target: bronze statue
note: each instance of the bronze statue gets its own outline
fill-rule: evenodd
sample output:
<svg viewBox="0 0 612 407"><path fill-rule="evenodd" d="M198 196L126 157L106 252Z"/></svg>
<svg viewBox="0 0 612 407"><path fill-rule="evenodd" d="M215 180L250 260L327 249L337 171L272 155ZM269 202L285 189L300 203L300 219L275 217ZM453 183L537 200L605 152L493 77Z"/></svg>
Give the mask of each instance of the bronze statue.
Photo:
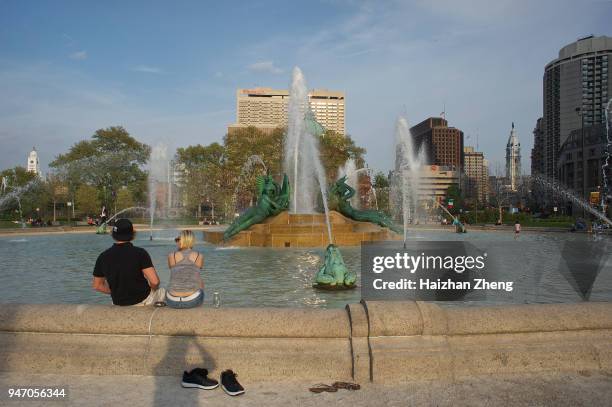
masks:
<svg viewBox="0 0 612 407"><path fill-rule="evenodd" d="M260 223L267 218L278 214L289 207L290 189L288 178L284 173L283 178L282 186L275 182L270 175L261 176L257 177L257 189L258 195L257 204L246 211L232 223L224 233L224 240L226 241L243 230L247 229L253 225Z"/></svg>
<svg viewBox="0 0 612 407"><path fill-rule="evenodd" d="M338 211L348 218L358 221L370 222L390 229L396 233L403 233L402 229L397 226L388 216L381 212L376 210L358 210L352 207L350 200L355 195L355 189L354 189L346 183L346 175L335 182L330 191L337 197L338 203Z"/></svg>

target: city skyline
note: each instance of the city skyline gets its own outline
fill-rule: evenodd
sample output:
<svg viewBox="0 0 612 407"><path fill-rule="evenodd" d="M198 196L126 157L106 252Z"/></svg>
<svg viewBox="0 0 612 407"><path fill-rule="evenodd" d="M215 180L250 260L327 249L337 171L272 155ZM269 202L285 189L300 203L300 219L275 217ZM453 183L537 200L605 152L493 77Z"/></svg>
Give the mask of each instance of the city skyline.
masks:
<svg viewBox="0 0 612 407"><path fill-rule="evenodd" d="M610 35L608 25L612 10L610 2L542 2L538 4L503 1L488 6L482 1L470 1L470 7L449 2L360 2L326 1L308 5L302 10L282 3L232 4L213 9L197 3L172 6L170 18L165 18L169 10L159 4L144 8L139 4L87 7L79 3L65 3L66 7L4 3L0 15L0 86L7 92L0 104L0 168L23 165L23 158L34 144L38 149L43 171L54 157L79 140L88 138L99 128L122 124L135 138L148 144L165 141L171 148L221 141L229 124L234 123L235 89L259 86L286 89L293 65L302 67L310 88L336 89L347 93L346 130L360 146L366 147L369 166L385 171L389 169L388 157L393 151L393 129L397 115L406 114L411 126L444 110L450 123L466 133L465 145L477 145L493 166L503 163L508 124L514 121L524 151L530 151L533 144L532 130L542 113L541 83L545 65L557 56L558 49L584 35ZM252 31L248 26L254 23L266 29ZM522 168L530 168L527 153ZM222 28L228 35L215 35Z"/></svg>

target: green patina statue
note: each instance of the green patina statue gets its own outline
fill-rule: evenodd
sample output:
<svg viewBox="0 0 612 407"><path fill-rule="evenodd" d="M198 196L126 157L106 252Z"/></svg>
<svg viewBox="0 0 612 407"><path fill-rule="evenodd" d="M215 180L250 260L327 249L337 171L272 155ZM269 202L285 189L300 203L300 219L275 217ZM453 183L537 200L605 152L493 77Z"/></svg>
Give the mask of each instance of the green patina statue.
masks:
<svg viewBox="0 0 612 407"><path fill-rule="evenodd" d="M351 289L356 287L356 274L348 270L345 264L341 254L337 246L330 244L326 250L324 264L315 276L313 287L322 289L335 290Z"/></svg>
<svg viewBox="0 0 612 407"><path fill-rule="evenodd" d="M257 177L257 189L258 195L257 204L246 211L233 222L224 233L224 239L226 241L243 230L247 229L253 225L260 223L267 218L278 214L284 210L288 209L290 196L290 188L288 178L284 173L282 186L275 182L270 175Z"/></svg>
<svg viewBox="0 0 612 407"><path fill-rule="evenodd" d="M325 133L325 129L316 119L312 111L308 110L305 114L304 119L305 125L307 132L315 136L320 136Z"/></svg>
<svg viewBox="0 0 612 407"><path fill-rule="evenodd" d="M403 233L402 229L395 225L391 219L388 216L381 212L376 210L358 210L352 207L350 200L355 195L355 189L354 189L346 183L346 175L338 180L336 182L331 188L331 191L337 199L338 210L345 216L353 220L370 222L390 229L396 233Z"/></svg>

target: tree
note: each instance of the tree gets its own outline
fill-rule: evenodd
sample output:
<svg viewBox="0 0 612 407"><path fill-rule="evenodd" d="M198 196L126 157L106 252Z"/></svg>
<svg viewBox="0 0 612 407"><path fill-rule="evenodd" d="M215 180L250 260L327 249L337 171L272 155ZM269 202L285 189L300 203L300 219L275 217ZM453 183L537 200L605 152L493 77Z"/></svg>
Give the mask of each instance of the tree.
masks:
<svg viewBox="0 0 612 407"><path fill-rule="evenodd" d="M489 197L491 204L497 208L498 212L498 218L496 223L501 224L503 223L503 207L509 205L513 199L513 194L506 182L506 178L502 176L503 172L501 166L497 165L496 167L494 181L490 185L490 197Z"/></svg>
<svg viewBox="0 0 612 407"><path fill-rule="evenodd" d="M383 211L388 214L390 214L390 204L389 200L390 190L390 186L388 178L383 172L377 172L374 177L374 183L373 187L375 190L377 204L379 210Z"/></svg>
<svg viewBox="0 0 612 407"><path fill-rule="evenodd" d="M36 208L44 208L47 202L47 196L44 190L44 183L35 173L29 172L23 167L17 166L13 168L4 170L0 174L0 183L4 178L5 188L0 190L0 196L11 194L10 197L5 199L0 207L0 211L12 218L16 215L21 216L28 216L28 214L35 215Z"/></svg>
<svg viewBox="0 0 612 407"><path fill-rule="evenodd" d="M97 130L90 140L81 141L73 145L67 153L58 155L49 166L55 169L72 192L82 184L86 184L95 187L99 198L108 205L113 191L117 191L124 186L131 188L137 200L144 201L146 197L146 185L147 173L141 168L147 163L151 151L150 147L134 139L123 127L118 126Z"/></svg>
<svg viewBox="0 0 612 407"><path fill-rule="evenodd" d="M235 177L234 173L228 168L228 161L225 147L217 143L213 143L207 146L198 145L177 149L176 161L183 170L182 194L186 197L185 205L188 209L197 210L200 217L200 207L206 200L217 208L221 208L226 217L233 190L233 181Z"/></svg>
<svg viewBox="0 0 612 407"><path fill-rule="evenodd" d="M451 213L456 214L464 209L464 201L463 196L460 189L455 185L450 185L447 190L446 196L447 204L451 199L453 202L453 208L447 208Z"/></svg>
<svg viewBox="0 0 612 407"><path fill-rule="evenodd" d="M319 143L321 161L325 170L328 182L332 182L336 180L338 175L338 169L350 158L354 159L358 169L363 167L365 162L363 156L366 151L364 148L358 147L352 139L350 135L342 135L332 130L326 130L324 134L320 136Z"/></svg>
<svg viewBox="0 0 612 407"><path fill-rule="evenodd" d="M213 143L207 146L197 145L177 149L175 160L183 172L182 194L186 199L185 206L190 210L198 209L205 203L218 208L216 213L222 212L225 218L233 218L234 208L251 205L257 196L255 178L263 172L256 168L243 172L244 165L251 156L256 155L260 157L266 166L268 173L280 179L282 173L285 128L277 128L269 132L250 126L225 135L223 145ZM363 155L365 150L355 145L350 136L343 136L331 131L326 131L319 139L321 160L327 174L328 182L334 181L337 176L338 167L344 164L349 157L355 159L359 168L364 165Z"/></svg>
<svg viewBox="0 0 612 407"><path fill-rule="evenodd" d="M83 214L90 215L95 215L100 210L101 204L98 198L97 192L95 188L91 186L86 184L81 184L77 189L75 195L76 206L75 209L79 211Z"/></svg>
<svg viewBox="0 0 612 407"><path fill-rule="evenodd" d="M117 192L116 201L116 205L117 211L119 211L135 206L132 192L127 188L122 188Z"/></svg>
<svg viewBox="0 0 612 407"><path fill-rule="evenodd" d="M9 169L3 170L0 174L0 181L2 178L6 178L9 190L18 187L24 186L33 180L37 178L37 174L27 171L25 167L19 166Z"/></svg>
<svg viewBox="0 0 612 407"><path fill-rule="evenodd" d="M270 132L265 132L255 127L251 126L228 134L224 138L224 146L226 150L228 167L234 174L239 175L244 164L251 155L258 155L262 159L268 169L269 173L275 176L280 176L282 171L283 151L285 129L281 127L275 129Z"/></svg>

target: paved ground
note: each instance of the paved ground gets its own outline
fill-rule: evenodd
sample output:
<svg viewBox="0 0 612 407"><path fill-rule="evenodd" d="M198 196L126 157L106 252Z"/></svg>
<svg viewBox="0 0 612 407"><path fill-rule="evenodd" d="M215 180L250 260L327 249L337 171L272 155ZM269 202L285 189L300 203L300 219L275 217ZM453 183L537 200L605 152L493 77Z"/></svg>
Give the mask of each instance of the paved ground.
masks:
<svg viewBox="0 0 612 407"><path fill-rule="evenodd" d="M121 376L74 376L7 374L0 374L0 405L13 406L53 406L60 405L113 406L242 406L351 406L502 406L610 406L612 398L612 375L590 374L577 375L513 376L477 379L453 383L423 382L391 386L362 384L362 390L352 391L340 390L336 393L312 394L306 388L315 383L244 383L247 393L238 397L229 397L220 389L209 391L181 388L179 377ZM43 386L60 385L69 386L69 402L29 401L17 402L8 400L6 395L8 386Z"/></svg>

